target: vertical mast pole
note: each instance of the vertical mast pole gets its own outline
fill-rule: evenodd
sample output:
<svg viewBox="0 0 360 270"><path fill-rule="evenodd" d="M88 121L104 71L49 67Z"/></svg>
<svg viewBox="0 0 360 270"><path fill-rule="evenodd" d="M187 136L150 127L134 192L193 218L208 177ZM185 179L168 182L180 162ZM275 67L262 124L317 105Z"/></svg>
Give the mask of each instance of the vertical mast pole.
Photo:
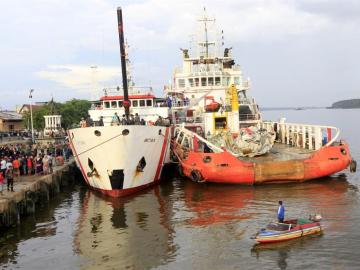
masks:
<svg viewBox="0 0 360 270"><path fill-rule="evenodd" d="M128 96L128 87L127 76L126 67L125 50L124 37L124 33L122 15L122 11L121 6L117 8L118 29L119 34L120 52L121 59L122 75L123 86L124 96L124 100L123 105L125 109L125 114L127 121L129 118L129 110L130 104Z"/></svg>

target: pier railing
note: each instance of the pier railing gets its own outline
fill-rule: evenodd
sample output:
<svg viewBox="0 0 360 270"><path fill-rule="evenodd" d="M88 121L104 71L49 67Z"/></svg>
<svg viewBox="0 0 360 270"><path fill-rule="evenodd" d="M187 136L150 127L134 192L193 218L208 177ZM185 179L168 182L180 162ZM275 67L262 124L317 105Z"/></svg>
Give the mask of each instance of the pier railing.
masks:
<svg viewBox="0 0 360 270"><path fill-rule="evenodd" d="M281 143L306 149L313 150L317 150L324 146L328 146L334 143L338 138L340 134L340 130L336 127L331 126L311 125L295 123L275 122L269 121L260 122L260 127L265 129L270 132L275 132L277 141Z"/></svg>

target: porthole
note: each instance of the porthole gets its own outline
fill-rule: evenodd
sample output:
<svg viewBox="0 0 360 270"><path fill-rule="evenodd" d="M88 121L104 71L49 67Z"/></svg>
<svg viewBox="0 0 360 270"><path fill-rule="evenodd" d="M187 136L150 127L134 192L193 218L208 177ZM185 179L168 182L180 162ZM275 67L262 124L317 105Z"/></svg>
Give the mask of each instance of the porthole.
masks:
<svg viewBox="0 0 360 270"><path fill-rule="evenodd" d="M129 130L128 129L124 129L122 132L123 137L124 136L127 136L129 134Z"/></svg>
<svg viewBox="0 0 360 270"><path fill-rule="evenodd" d="M212 160L210 156L206 156L203 158L203 162L206 163L212 162L210 161Z"/></svg>
<svg viewBox="0 0 360 270"><path fill-rule="evenodd" d="M99 130L95 130L94 132L95 136L99 136L97 137L101 136L101 132Z"/></svg>

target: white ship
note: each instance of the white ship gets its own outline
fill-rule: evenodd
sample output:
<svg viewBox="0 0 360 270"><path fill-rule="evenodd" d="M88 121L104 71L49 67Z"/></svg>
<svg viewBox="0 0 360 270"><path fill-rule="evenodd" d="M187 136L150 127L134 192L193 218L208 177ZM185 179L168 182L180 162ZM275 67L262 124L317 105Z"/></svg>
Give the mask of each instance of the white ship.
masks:
<svg viewBox="0 0 360 270"><path fill-rule="evenodd" d="M131 194L147 187L159 181L164 164L169 160L169 141L170 136L169 127L150 125L111 125L110 118L117 112L120 118L123 113L129 121L129 115L137 113L149 123L151 121L155 122L159 116L167 114L167 108L155 106L157 101L154 96L149 93L136 94L128 95L128 77L126 71L125 49L123 33L121 8L118 8L118 20L123 83L123 96L107 94L89 112L96 124L102 115L104 124L105 125L72 129L68 131L69 139L77 164L80 168L86 183L92 188L112 197L116 197Z"/></svg>
<svg viewBox="0 0 360 270"><path fill-rule="evenodd" d="M173 111L177 112L177 122L202 122L201 117L205 111L217 111L221 108L224 108L227 101L226 93L229 86L235 85L238 94L239 110L239 121L240 127L252 126L258 124L261 120L261 114L254 98L250 97L247 93L250 87L250 79L244 80L240 65L235 64L232 54L232 47L224 48L223 32L216 29L215 19L208 17L205 12L204 15L198 19L198 32L196 33L189 49L181 49L183 58L182 68L175 68L172 84L166 87L168 99L172 101L172 105ZM182 115L184 111L188 111L187 115Z"/></svg>

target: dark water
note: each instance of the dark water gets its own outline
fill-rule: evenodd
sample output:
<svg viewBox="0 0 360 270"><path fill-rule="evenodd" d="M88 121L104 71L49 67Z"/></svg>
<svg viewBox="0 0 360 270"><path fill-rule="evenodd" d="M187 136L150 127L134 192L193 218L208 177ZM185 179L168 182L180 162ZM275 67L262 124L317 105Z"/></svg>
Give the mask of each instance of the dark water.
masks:
<svg viewBox="0 0 360 270"><path fill-rule="evenodd" d="M360 195L359 191L360 173L345 172L329 178L302 184L273 185L254 187L246 187L226 185L197 184L179 179L170 179L162 184L131 197L113 200L105 199L81 186L60 195L48 206L34 216L28 218L16 228L1 236L0 249L0 268L11 269L360 269ZM285 201L287 217L306 216L310 213L322 213L325 234L264 247L255 247L250 237L259 228L265 225L276 217L277 202L280 198ZM264 113L266 119L274 119L286 115L288 122L303 122L334 125L341 128L343 138L349 141L354 158L360 161L360 127L359 122L360 110L305 110L303 111L268 111Z"/></svg>

